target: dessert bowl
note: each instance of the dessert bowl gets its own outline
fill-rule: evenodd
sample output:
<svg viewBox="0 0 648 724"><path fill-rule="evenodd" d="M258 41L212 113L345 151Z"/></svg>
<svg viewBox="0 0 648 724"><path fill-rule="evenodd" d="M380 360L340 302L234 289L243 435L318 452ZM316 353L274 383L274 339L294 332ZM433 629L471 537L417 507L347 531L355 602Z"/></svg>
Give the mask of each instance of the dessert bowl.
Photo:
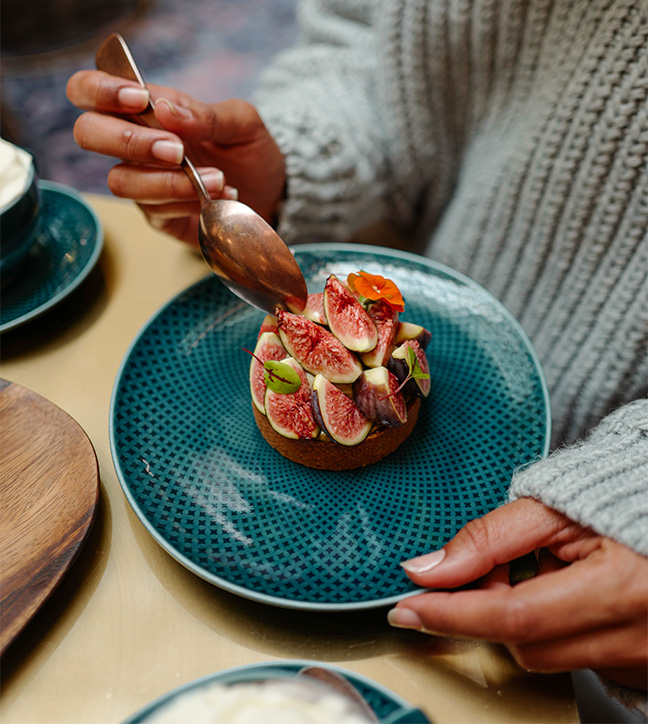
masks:
<svg viewBox="0 0 648 724"><path fill-rule="evenodd" d="M0 149L0 237L0 282L3 288L16 278L24 266L30 251L38 237L39 223L40 197L35 167L33 159L27 152L3 140Z"/></svg>
<svg viewBox="0 0 648 724"><path fill-rule="evenodd" d="M322 666L314 662L294 660L257 664L251 664L214 673L187 683L160 696L127 719L123 724L172 724L189 721L198 724L205 722L280 721L284 724L291 722L307 723L368 724L375 722L382 724L431 724L424 713L376 682L353 672L331 665ZM303 674L313 669L313 663L315 669L328 675L321 681ZM350 698L343 692L347 688L354 692ZM329 684L336 680L343 682L343 686Z"/></svg>

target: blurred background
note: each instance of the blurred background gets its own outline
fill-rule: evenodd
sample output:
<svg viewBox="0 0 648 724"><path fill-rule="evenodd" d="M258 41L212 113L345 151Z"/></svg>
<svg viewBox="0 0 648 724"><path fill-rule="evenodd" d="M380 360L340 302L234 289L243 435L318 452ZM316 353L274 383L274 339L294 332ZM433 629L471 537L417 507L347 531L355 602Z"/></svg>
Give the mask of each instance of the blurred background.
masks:
<svg viewBox="0 0 648 724"><path fill-rule="evenodd" d="M40 178L57 181L87 192L108 193L106 175L114 161L79 150L72 138L72 128L79 111L68 102L65 93L66 81L76 70L94 67L94 54L102 40L112 32L120 32L128 43L147 81L174 86L204 101L214 101L234 97L249 99L261 71L278 51L292 44L295 37L295 0L2 0L0 39L2 80L1 111L2 137L28 149L36 156Z"/></svg>

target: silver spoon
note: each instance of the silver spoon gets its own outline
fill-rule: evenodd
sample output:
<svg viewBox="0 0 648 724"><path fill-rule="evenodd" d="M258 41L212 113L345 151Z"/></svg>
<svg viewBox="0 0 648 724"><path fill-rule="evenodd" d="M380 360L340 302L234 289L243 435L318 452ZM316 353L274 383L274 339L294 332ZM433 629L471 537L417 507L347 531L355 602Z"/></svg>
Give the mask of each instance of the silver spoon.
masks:
<svg viewBox="0 0 648 724"><path fill-rule="evenodd" d="M334 690L346 698L357 714L366 720L368 724L432 724L422 710L408 706L400 707L389 714L386 719L379 719L367 701L353 684L344 676L330 669L314 665L302 667L298 672L298 677L307 677L318 681Z"/></svg>
<svg viewBox="0 0 648 724"><path fill-rule="evenodd" d="M251 305L273 314L278 306L299 313L306 307L307 287L302 273L292 253L271 226L248 206L237 201L211 199L194 165L185 157L182 162L181 167L193 185L199 197L201 206L199 234L200 249L207 264L232 292ZM97 68L115 76L134 81L146 88L144 80L124 39L116 32L105 40L95 55ZM131 118L136 122L154 128L161 128L154 115L154 102L150 101L147 109Z"/></svg>
<svg viewBox="0 0 648 724"><path fill-rule="evenodd" d="M354 707L357 711L368 723L379 722L378 718L359 691L344 677L336 672L326 668L317 666L307 666L299 670L298 676L307 677L314 679L330 687L346 698Z"/></svg>

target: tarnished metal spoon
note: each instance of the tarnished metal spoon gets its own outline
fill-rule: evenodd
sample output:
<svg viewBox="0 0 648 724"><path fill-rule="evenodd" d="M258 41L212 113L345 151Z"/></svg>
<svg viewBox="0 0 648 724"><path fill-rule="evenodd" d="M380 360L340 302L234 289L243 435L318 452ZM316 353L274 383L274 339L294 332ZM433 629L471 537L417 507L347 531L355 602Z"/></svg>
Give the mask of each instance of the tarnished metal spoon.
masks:
<svg viewBox="0 0 648 724"><path fill-rule="evenodd" d="M232 292L251 305L273 314L278 306L297 313L303 311L307 298L307 287L302 273L292 253L272 227L249 207L239 201L211 199L194 165L185 157L180 165L197 192L201 204L199 235L200 249L207 264ZM134 81L146 88L144 80L124 39L118 34L111 34L96 53L96 67L112 75ZM155 128L161 128L154 115L154 101L149 101L148 109L130 118L140 124Z"/></svg>
<svg viewBox="0 0 648 724"><path fill-rule="evenodd" d="M308 677L316 680L328 686L339 693L353 705L359 715L363 717L369 723L378 723L379 719L359 691L344 677L336 672L326 668L317 666L307 666L299 670L298 677Z"/></svg>

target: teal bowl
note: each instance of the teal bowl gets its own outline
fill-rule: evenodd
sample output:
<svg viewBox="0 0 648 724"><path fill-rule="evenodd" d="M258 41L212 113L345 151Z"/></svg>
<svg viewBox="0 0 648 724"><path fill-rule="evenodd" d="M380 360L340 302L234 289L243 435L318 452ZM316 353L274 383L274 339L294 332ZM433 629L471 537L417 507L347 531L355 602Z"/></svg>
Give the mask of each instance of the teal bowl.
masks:
<svg viewBox="0 0 648 724"><path fill-rule="evenodd" d="M360 695L381 724L432 724L420 709L412 708L406 701L377 682L351 671L329 664L324 664L315 661L295 660L286 660L264 663L250 664L220 671L186 683L151 702L129 717L123 724L153 724L169 705L174 705L178 700L208 693L214 686L234 686L243 684L278 681L309 681L309 677L300 677L300 670L314 665L326 669L343 677ZM310 679L312 685L318 683Z"/></svg>
<svg viewBox="0 0 648 724"><path fill-rule="evenodd" d="M40 194L37 182L37 175L32 161L24 192L18 196L0 209L0 285L4 288L17 278L25 266L30 252L38 237L40 222Z"/></svg>

